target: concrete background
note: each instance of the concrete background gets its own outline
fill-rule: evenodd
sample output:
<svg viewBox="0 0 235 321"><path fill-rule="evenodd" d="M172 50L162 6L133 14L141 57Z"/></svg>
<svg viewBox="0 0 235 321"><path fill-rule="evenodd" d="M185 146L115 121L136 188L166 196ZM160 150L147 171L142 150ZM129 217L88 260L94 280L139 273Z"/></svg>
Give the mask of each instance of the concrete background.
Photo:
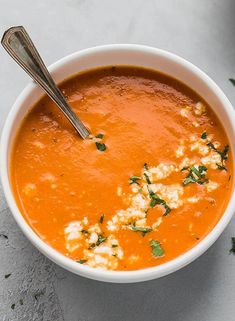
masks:
<svg viewBox="0 0 235 321"><path fill-rule="evenodd" d="M65 271L52 263L39 253L24 237L14 221L8 208L1 190L0 193L0 232L9 237L0 236L0 321L32 321L105 321L132 321L154 320L163 321L235 321L235 256L229 254L231 236L235 236L235 219L212 248L198 260L182 270L159 280L129 285L115 285L102 283L82 278ZM235 76L235 0L229 0L127 0L42 0L38 1L26 0L0 0L0 35L7 28L13 25L24 25L34 40L46 63L50 64L60 58L77 50L101 44L116 43L140 43L165 49L180 55L194 63L211 76L225 92L233 104L235 100L235 89L227 79ZM0 128L2 128L8 112L17 96L30 80L0 47ZM4 277L11 272L9 278Z"/></svg>

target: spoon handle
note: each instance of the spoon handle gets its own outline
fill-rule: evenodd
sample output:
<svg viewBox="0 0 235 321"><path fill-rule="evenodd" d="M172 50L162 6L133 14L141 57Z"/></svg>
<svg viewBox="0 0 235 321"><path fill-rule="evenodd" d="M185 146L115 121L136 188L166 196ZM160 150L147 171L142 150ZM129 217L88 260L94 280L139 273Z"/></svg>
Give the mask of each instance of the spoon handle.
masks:
<svg viewBox="0 0 235 321"><path fill-rule="evenodd" d="M17 26L8 29L4 34L1 41L2 45L5 49L16 62L29 74L31 78L41 86L46 92L49 96L58 106L71 123L81 136L84 140L89 134L89 132L70 107L67 102L60 90L55 83L50 74L38 52L29 36L23 26Z"/></svg>

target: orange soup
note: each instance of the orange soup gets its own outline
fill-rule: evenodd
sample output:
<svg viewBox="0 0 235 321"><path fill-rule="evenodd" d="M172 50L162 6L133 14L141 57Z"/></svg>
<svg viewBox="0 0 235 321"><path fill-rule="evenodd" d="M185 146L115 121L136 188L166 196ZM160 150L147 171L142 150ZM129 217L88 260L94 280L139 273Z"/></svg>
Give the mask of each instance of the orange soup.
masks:
<svg viewBox="0 0 235 321"><path fill-rule="evenodd" d="M60 87L73 109L90 130L91 134L86 140L82 140L52 101L47 97L43 97L31 110L25 118L19 130L12 153L11 166L11 182L19 209L30 226L44 241L63 254L81 264L96 268L115 270L135 270L158 265L178 257L193 247L211 231L220 219L227 205L231 192L233 176L232 160L229 148L229 143L222 125L210 107L199 95L176 79L151 70L133 67L116 66L97 69L79 74L63 82Z"/></svg>

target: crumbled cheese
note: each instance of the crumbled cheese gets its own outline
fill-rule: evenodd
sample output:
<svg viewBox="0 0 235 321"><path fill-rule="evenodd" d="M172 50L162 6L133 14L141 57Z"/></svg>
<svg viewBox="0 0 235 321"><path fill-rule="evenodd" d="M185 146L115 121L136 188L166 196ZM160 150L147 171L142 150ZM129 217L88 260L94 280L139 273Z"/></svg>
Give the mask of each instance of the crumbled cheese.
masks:
<svg viewBox="0 0 235 321"><path fill-rule="evenodd" d="M187 118L189 117L192 110L192 107L190 106L185 106L187 107L183 107L180 111L181 116Z"/></svg>
<svg viewBox="0 0 235 321"><path fill-rule="evenodd" d="M185 146L182 145L178 147L175 153L177 158L179 158L183 156L185 151Z"/></svg>
<svg viewBox="0 0 235 321"><path fill-rule="evenodd" d="M198 140L200 141L194 142L194 143L190 145L190 151L198 151L201 155L205 156L206 155L210 152L210 148L207 146L203 140Z"/></svg>
<svg viewBox="0 0 235 321"><path fill-rule="evenodd" d="M171 175L171 173L175 171L175 166L172 164L168 164L160 163L158 166L149 168L148 170L144 170L143 174L144 173L147 174L152 182L160 180L166 178ZM143 178L144 180L144 177Z"/></svg>
<svg viewBox="0 0 235 321"><path fill-rule="evenodd" d="M155 221L152 225L152 229L154 230L158 230L156 229L162 224L163 220L163 218L161 217L159 217L156 222Z"/></svg>
<svg viewBox="0 0 235 321"><path fill-rule="evenodd" d="M206 184L206 188L208 192L210 192L218 188L219 186L220 185L216 182L210 181Z"/></svg>
<svg viewBox="0 0 235 321"><path fill-rule="evenodd" d="M204 104L202 102L198 102L197 104L196 102L194 109L194 113L199 116L201 116L206 112L206 108Z"/></svg>
<svg viewBox="0 0 235 321"><path fill-rule="evenodd" d="M165 200L168 206L172 209L178 208L179 207L183 205L183 201L180 197L184 194L184 191L183 187L179 184L166 185L160 184L152 184L151 187L154 193L157 193L158 196Z"/></svg>
<svg viewBox="0 0 235 321"><path fill-rule="evenodd" d="M195 196L193 197L191 197L187 198L187 202L192 203L196 203L200 201L200 198Z"/></svg>
<svg viewBox="0 0 235 321"><path fill-rule="evenodd" d="M81 232L83 228L82 222L80 221L73 221L75 222L70 222L68 226L66 227L64 233L65 231L65 235L67 239L68 240L72 240L81 238Z"/></svg>
<svg viewBox="0 0 235 321"><path fill-rule="evenodd" d="M208 167L208 166L213 169L217 169L219 167L216 165L221 163L221 156L216 152L212 150L211 151L208 156L201 158L201 160L202 164Z"/></svg>

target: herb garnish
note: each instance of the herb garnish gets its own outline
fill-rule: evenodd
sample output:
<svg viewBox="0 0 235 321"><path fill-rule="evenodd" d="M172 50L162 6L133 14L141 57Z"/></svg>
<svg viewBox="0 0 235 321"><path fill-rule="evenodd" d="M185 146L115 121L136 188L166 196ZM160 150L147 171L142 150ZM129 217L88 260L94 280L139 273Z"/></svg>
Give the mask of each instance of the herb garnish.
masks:
<svg viewBox="0 0 235 321"><path fill-rule="evenodd" d="M205 132L203 132L201 136L201 139L205 140L207 137L207 133Z"/></svg>
<svg viewBox="0 0 235 321"><path fill-rule="evenodd" d="M84 259L80 259L82 260L77 261L77 263L82 264L86 263L88 261Z"/></svg>
<svg viewBox="0 0 235 321"><path fill-rule="evenodd" d="M230 254L231 253L235 254L235 237L233 237L231 238L232 246L230 250Z"/></svg>
<svg viewBox="0 0 235 321"><path fill-rule="evenodd" d="M100 133L95 136L96 138L103 139L104 136L105 135Z"/></svg>
<svg viewBox="0 0 235 321"><path fill-rule="evenodd" d="M149 195L151 199L150 206L152 208L153 208L157 205L163 205L165 209L165 213L163 215L165 216L169 214L171 210L171 208L167 205L166 201L162 199L158 196L151 190L149 188Z"/></svg>
<svg viewBox="0 0 235 321"><path fill-rule="evenodd" d="M8 236L4 234L0 233L0 237L4 237L2 238L8 239Z"/></svg>
<svg viewBox="0 0 235 321"><path fill-rule="evenodd" d="M11 275L11 273L7 274L4 276L5 278L6 279L10 277Z"/></svg>
<svg viewBox="0 0 235 321"><path fill-rule="evenodd" d="M230 78L229 80L235 87L235 79Z"/></svg>
<svg viewBox="0 0 235 321"><path fill-rule="evenodd" d="M130 227L133 231L137 232L141 232L142 234L142 236L144 236L148 233L152 231L152 228L144 227L138 227L134 225L130 225Z"/></svg>
<svg viewBox="0 0 235 321"><path fill-rule="evenodd" d="M98 239L96 243L92 243L88 248L88 249L92 249L106 241L107 237L105 237L102 235L98 235Z"/></svg>
<svg viewBox="0 0 235 321"><path fill-rule="evenodd" d="M103 213L100 217L99 221L101 225L103 223L105 216Z"/></svg>
<svg viewBox="0 0 235 321"><path fill-rule="evenodd" d="M151 182L148 175L145 173L144 174L147 184L151 184Z"/></svg>
<svg viewBox="0 0 235 321"><path fill-rule="evenodd" d="M212 142L208 142L210 143L207 143L208 148L209 147L220 155L221 159L221 164L216 164L218 168L218 169L222 170L224 170L222 169L227 170L225 166L224 165L224 161L228 159L228 157L229 145L225 145L224 149L221 151L220 151L216 148Z"/></svg>
<svg viewBox="0 0 235 321"><path fill-rule="evenodd" d="M207 171L207 169L205 166L202 165L198 166L198 170L195 166L190 167L192 168L186 167L182 168L181 171L189 170L189 173L183 181L183 185L186 186L191 183L197 183L201 185L208 183L208 180L205 175Z"/></svg>
<svg viewBox="0 0 235 321"><path fill-rule="evenodd" d="M151 240L150 243L151 249L152 247L152 252L153 256L158 257L159 257L163 256L165 252L164 251L164 250L161 246L159 242L155 240Z"/></svg>
<svg viewBox="0 0 235 321"><path fill-rule="evenodd" d="M89 231L84 229L83 228L81 232L86 235L90 234L89 233Z"/></svg>
<svg viewBox="0 0 235 321"><path fill-rule="evenodd" d="M105 242L107 238L101 235L98 236L98 241L96 242L96 246L99 246L101 243Z"/></svg>
<svg viewBox="0 0 235 321"><path fill-rule="evenodd" d="M139 180L142 178L134 175L130 177L129 182L130 185L135 183L139 185L138 179Z"/></svg>
<svg viewBox="0 0 235 321"><path fill-rule="evenodd" d="M112 248L115 248L119 246L116 244L112 244Z"/></svg>
<svg viewBox="0 0 235 321"><path fill-rule="evenodd" d="M223 170L227 171L227 168L223 165L219 165L221 164L216 163L216 165L219 170Z"/></svg>
<svg viewBox="0 0 235 321"><path fill-rule="evenodd" d="M11 305L11 309L14 310L15 308L16 303L15 305L15 303Z"/></svg>
<svg viewBox="0 0 235 321"><path fill-rule="evenodd" d="M97 142L95 143L98 150L103 152L104 151L106 150L106 145L103 143Z"/></svg>
<svg viewBox="0 0 235 321"><path fill-rule="evenodd" d="M149 168L147 163L144 163L144 169L146 170L150 169Z"/></svg>

